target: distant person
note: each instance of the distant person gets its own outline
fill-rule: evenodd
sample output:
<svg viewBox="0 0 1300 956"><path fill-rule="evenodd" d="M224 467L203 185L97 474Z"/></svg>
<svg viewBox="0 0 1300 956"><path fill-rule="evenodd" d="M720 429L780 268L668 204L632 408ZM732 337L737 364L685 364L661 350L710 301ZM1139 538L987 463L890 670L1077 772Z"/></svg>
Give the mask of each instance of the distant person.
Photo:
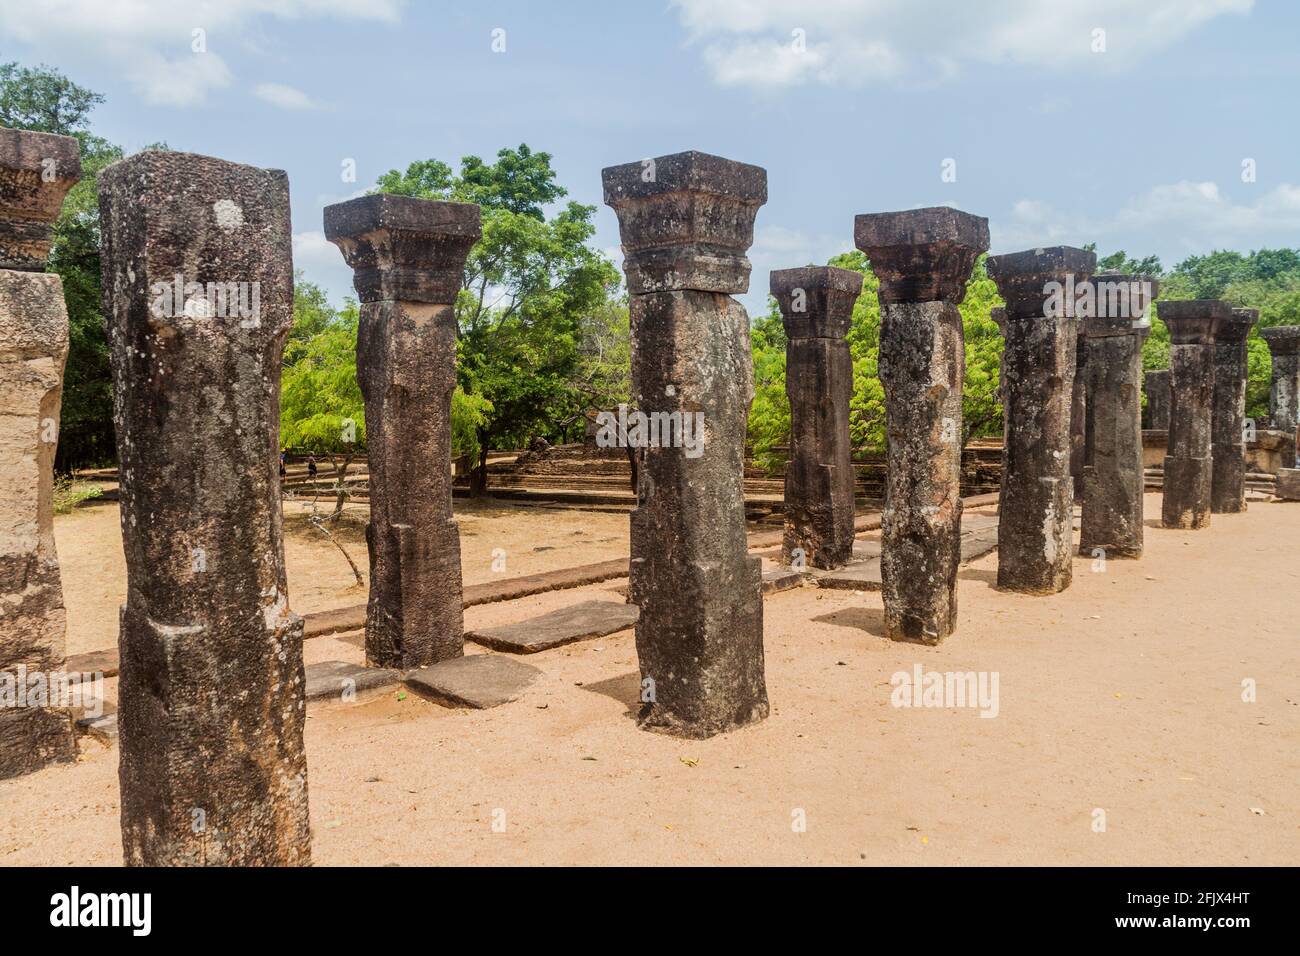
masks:
<svg viewBox="0 0 1300 956"><path fill-rule="evenodd" d="M282 449L279 456L279 474L282 479L286 477L287 473L286 466L286 451Z"/></svg>
<svg viewBox="0 0 1300 956"><path fill-rule="evenodd" d="M317 476L318 472L317 462L313 455L309 455L307 462L307 468L309 477L314 478Z"/></svg>

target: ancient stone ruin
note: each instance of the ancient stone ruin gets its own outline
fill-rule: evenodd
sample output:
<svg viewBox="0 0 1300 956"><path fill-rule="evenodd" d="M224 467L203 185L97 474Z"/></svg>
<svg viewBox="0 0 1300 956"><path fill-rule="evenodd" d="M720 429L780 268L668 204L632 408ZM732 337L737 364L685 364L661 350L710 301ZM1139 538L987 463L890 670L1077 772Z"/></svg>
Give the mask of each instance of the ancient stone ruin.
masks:
<svg viewBox="0 0 1300 956"><path fill-rule="evenodd" d="M1258 319L1258 310L1237 308L1221 322L1217 332L1214 349L1214 385L1212 401L1211 444L1212 452L1211 513L1239 513L1246 510L1245 487L1246 464L1244 428L1247 376L1247 336Z"/></svg>
<svg viewBox="0 0 1300 956"><path fill-rule="evenodd" d="M1076 501L1081 501L1084 487L1083 479L1086 462L1087 438L1087 380L1086 367L1088 356L1087 341L1081 328L1076 333L1076 362L1071 401L1070 440L1070 473L1073 483L1073 490Z"/></svg>
<svg viewBox="0 0 1300 956"><path fill-rule="evenodd" d="M121 817L124 858L130 865L296 865L310 862L306 774L301 620L287 605L278 461L280 357L292 319L293 279L288 181L284 171L260 169L193 154L150 150L114 164L99 174L104 312L108 322L120 473L121 518L129 594L121 611L119 700ZM207 295L214 285L227 291L225 297ZM231 308L234 297L257 306Z"/></svg>
<svg viewBox="0 0 1300 956"><path fill-rule="evenodd" d="M1064 590L1071 583L1073 550L1072 530L1071 425L1078 325L1072 291L1084 287L1097 263L1094 252L1062 246L988 257L987 268L1006 304L1003 334L1004 463L999 508L998 588L1046 595Z"/></svg>
<svg viewBox="0 0 1300 956"><path fill-rule="evenodd" d="M1165 528L1198 529L1209 526L1213 467L1212 452L1212 411L1215 364L1215 339L1220 326L1232 318L1231 306L1219 300L1167 301L1158 302L1158 316L1169 328L1171 343L1170 349L1171 393L1168 450L1164 464L1162 523Z"/></svg>
<svg viewBox="0 0 1300 956"><path fill-rule="evenodd" d="M404 669L419 668L463 655L463 606L459 532L451 511L451 399L456 383L456 320L454 307L467 254L481 235L479 206L379 194L325 207L325 238L338 245L353 273L361 305L356 371L365 402L371 516L367 530L370 561L370 593L366 626L366 660L370 666Z"/></svg>
<svg viewBox="0 0 1300 956"><path fill-rule="evenodd" d="M694 457L669 435L645 444L638 480L638 503L631 520L630 599L642 609L635 629L641 678L641 727L686 737L705 738L767 717L769 707L764 675L761 559L747 554L742 478L748 412L754 394L748 314L732 296L748 290L754 218L767 197L766 171L758 167L692 151L603 169L604 200L618 215L630 305L632 390L635 407L669 424L702 424L705 444Z"/></svg>
<svg viewBox="0 0 1300 956"><path fill-rule="evenodd" d="M1143 503L1144 479L1140 400L1142 372L1142 347L1151 329L1144 313L1159 289L1156 280L1146 276L1105 274L1095 277L1094 289L1109 283L1131 289L1122 309L1113 309L1114 300L1098 293L1095 310L1081 321L1080 336L1086 358L1082 371L1085 385L1087 417L1079 553L1084 556L1138 558L1144 545Z"/></svg>
<svg viewBox="0 0 1300 956"><path fill-rule="evenodd" d="M1146 429L1166 431L1169 426L1170 388L1170 371L1166 369L1146 371L1143 376L1143 390L1147 398L1147 403L1144 414Z"/></svg>
<svg viewBox="0 0 1300 956"><path fill-rule="evenodd" d="M1272 428L1282 434L1282 446L1280 452L1281 465L1277 478L1277 495L1287 500L1300 500L1300 469L1297 465L1296 437L1300 410L1300 326L1276 326L1259 330L1268 345L1272 356L1272 374L1270 398L1270 423Z"/></svg>
<svg viewBox="0 0 1300 956"><path fill-rule="evenodd" d="M71 712L50 694L50 679L62 677L65 667L66 615L53 529L53 465L58 436L64 368L69 346L68 318L60 276L44 272L53 229L64 196L80 177L79 143L70 137L0 128L0 414L6 425L0 432L0 678L22 686L22 705L0 707L0 779L36 770L53 762L74 760L77 752ZM44 694L27 695L30 676L45 687Z"/></svg>
<svg viewBox="0 0 1300 956"><path fill-rule="evenodd" d="M885 393L887 429L887 485L883 510L881 571L887 635L892 639L936 644L953 632L957 621L956 577L960 561L962 502L960 496L963 384L965 363L963 326L959 309L975 259L989 247L988 220L947 207L933 207L899 212L858 215L855 220L855 243L868 257L878 281L881 316L879 372Z"/></svg>
<svg viewBox="0 0 1300 956"><path fill-rule="evenodd" d="M783 560L789 564L831 569L842 567L852 556L854 536L854 476L849 421L853 369L847 337L854 304L861 291L862 275L852 270L810 266L771 272L770 289L781 310L786 336L786 389L791 409L790 459L785 471Z"/></svg>

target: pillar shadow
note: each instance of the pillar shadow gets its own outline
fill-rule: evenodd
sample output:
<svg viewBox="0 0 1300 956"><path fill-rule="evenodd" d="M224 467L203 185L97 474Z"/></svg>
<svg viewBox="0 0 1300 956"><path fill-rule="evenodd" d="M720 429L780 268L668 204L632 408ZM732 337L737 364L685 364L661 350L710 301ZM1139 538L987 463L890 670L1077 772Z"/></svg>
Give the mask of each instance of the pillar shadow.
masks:
<svg viewBox="0 0 1300 956"><path fill-rule="evenodd" d="M865 607L849 607L812 619L817 622L864 631L877 637L887 638L884 612L883 608Z"/></svg>
<svg viewBox="0 0 1300 956"><path fill-rule="evenodd" d="M972 581L985 583L991 588L995 588L997 581L997 571L989 569L977 569L968 567L959 571L958 575L958 579L964 581Z"/></svg>
<svg viewBox="0 0 1300 956"><path fill-rule="evenodd" d="M634 720L640 708L641 677L639 671L633 671L626 674L600 681L584 684L581 689L606 696L624 705L625 709L624 716Z"/></svg>

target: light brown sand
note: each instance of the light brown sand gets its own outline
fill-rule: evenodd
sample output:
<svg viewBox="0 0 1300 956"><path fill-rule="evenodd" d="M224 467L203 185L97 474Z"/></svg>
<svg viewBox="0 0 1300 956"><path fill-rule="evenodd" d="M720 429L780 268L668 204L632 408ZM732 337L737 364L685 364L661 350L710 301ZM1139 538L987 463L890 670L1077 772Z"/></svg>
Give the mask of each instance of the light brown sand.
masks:
<svg viewBox="0 0 1300 956"><path fill-rule="evenodd" d="M996 554L978 560L960 574L961 629L939 649L892 643L881 637L881 596L805 589L775 595L765 602L767 672L773 715L758 726L700 743L639 732L630 716L638 685L631 632L526 658L545 673L520 701L492 711L462 713L389 692L354 704L313 704L307 726L314 860L319 864L439 863L1296 864L1300 859L1300 648L1295 599L1300 587L1300 506L1255 503L1247 515L1219 518L1201 533L1148 529L1146 558L1091 572L1092 559L1077 559L1073 588L1057 596L1030 598L993 591ZM88 740L80 763L0 783L0 863L118 863L116 753ZM971 710L892 708L889 677L918 663L928 669L998 671L1000 714L984 720ZM512 620L591 594L617 599L611 583L468 610L469 623ZM307 641L308 660L361 654L351 637ZM1257 682L1258 702L1241 701L1246 677ZM1106 832L1093 830L1095 809L1106 811ZM1158 517L1159 496L1147 496L1147 516ZM800 810L807 819L806 833L791 828Z"/></svg>

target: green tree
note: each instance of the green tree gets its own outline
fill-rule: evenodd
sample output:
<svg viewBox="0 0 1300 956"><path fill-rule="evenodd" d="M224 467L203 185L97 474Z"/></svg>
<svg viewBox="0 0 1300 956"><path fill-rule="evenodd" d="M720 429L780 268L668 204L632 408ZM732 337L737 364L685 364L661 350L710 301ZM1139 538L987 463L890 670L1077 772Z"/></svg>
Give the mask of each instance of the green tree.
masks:
<svg viewBox="0 0 1300 956"><path fill-rule="evenodd" d="M606 306L619 279L611 262L587 244L594 233L594 207L570 202L546 214L567 193L555 180L550 154L532 151L527 145L501 150L492 164L472 155L462 158L459 171L436 159L413 162L404 171L392 170L380 177L375 191L480 204L483 236L468 255L457 305L459 381L465 394L484 398L484 419L478 430L479 459L472 486L476 493L485 489L487 452L495 444L524 444L531 436L560 437L578 420L589 397L582 388L584 323Z"/></svg>

